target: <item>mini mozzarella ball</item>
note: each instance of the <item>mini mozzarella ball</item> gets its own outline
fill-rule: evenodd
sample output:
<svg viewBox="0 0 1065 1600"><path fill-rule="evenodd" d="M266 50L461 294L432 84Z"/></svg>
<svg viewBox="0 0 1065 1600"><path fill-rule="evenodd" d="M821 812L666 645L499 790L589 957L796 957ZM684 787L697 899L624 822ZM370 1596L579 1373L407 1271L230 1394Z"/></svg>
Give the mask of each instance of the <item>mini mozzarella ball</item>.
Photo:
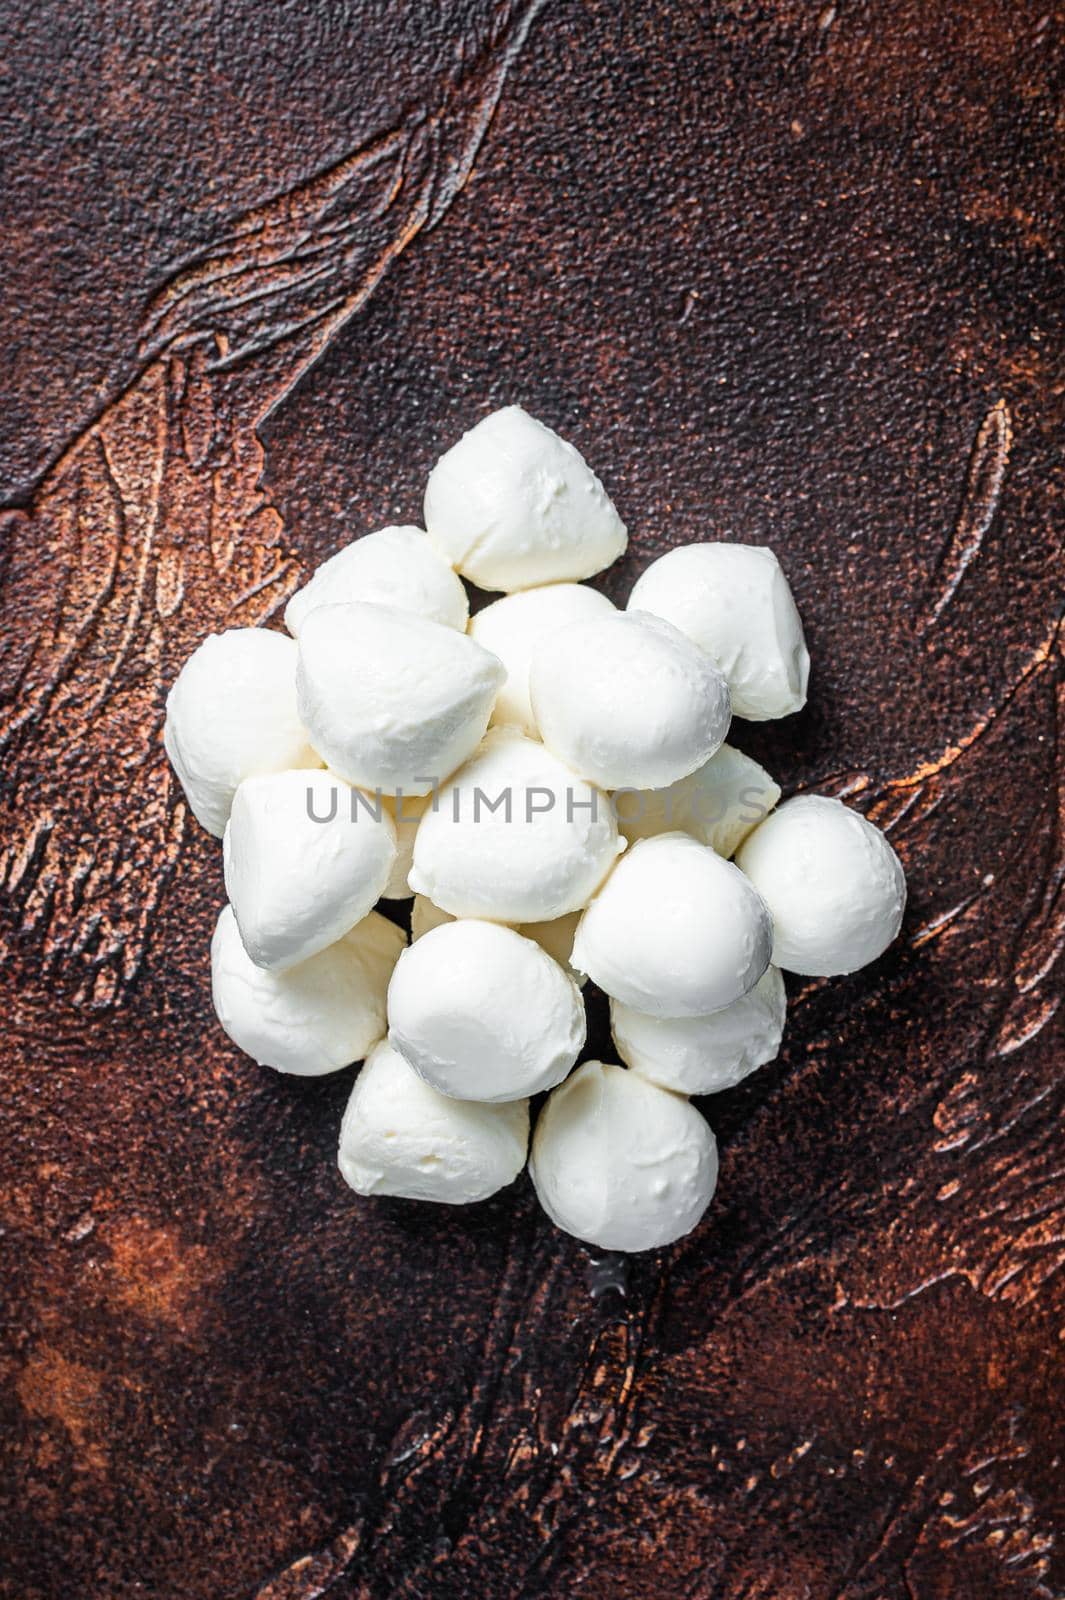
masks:
<svg viewBox="0 0 1065 1600"><path fill-rule="evenodd" d="M477 754L439 792L436 805L425 812L415 840L411 887L454 915L516 924L552 920L584 907L604 879L622 847L609 797L580 779L542 746L510 728L491 730Z"/></svg>
<svg viewBox="0 0 1065 1600"><path fill-rule="evenodd" d="M551 1094L536 1124L528 1168L539 1200L551 1220L567 1233L603 1250L638 1251L664 1246L688 1234L703 1217L716 1187L718 1168L717 1142L705 1118L686 1100L617 1065L588 1060Z"/></svg>
<svg viewBox="0 0 1065 1600"><path fill-rule="evenodd" d="M898 934L906 902L906 878L896 853L878 828L837 799L810 795L789 799L751 833L738 853L737 863L770 907L774 923L773 962L786 970L805 975L828 976L851 973L878 958Z"/></svg>
<svg viewBox="0 0 1065 1600"><path fill-rule="evenodd" d="M628 611L652 613L669 621L712 656L728 679L734 714L755 722L781 717L800 710L806 701L809 664L802 624L788 584L775 555L769 548L720 542L695 544L672 549L652 563L634 585L628 604Z"/></svg>
<svg viewBox="0 0 1065 1600"><path fill-rule="evenodd" d="M498 1105L462 1101L442 1095L421 1079L385 1040L371 1052L355 1081L341 1124L338 1164L345 1181L363 1196L389 1196L452 1204L466 1204L485 1199L513 1181L525 1164L529 1131L529 1108L527 1099Z"/></svg>
<svg viewBox="0 0 1065 1600"><path fill-rule="evenodd" d="M360 788L395 795L399 788L414 796L425 795L471 755L483 735L505 671L497 659L463 633L395 607L360 603L315 608L303 621L298 644L297 692L300 714L318 750L332 769Z"/></svg>
<svg viewBox="0 0 1065 1600"><path fill-rule="evenodd" d="M393 968L406 941L401 930L374 911L331 946L286 972L272 973L255 965L245 951L232 908L227 905L218 919L211 946L213 1001L220 1023L232 1041L261 1065L298 1076L316 1076L334 1071L362 1058L386 1034L386 994Z"/></svg>
<svg viewBox="0 0 1065 1600"><path fill-rule="evenodd" d="M593 588L574 583L559 583L507 595L475 615L470 621L469 634L501 660L508 675L497 697L491 722L515 726L535 737L538 730L529 695L529 668L536 648L562 626L615 613L613 603Z"/></svg>
<svg viewBox="0 0 1065 1600"><path fill-rule="evenodd" d="M572 1068L585 1040L585 1011L577 986L536 943L498 924L460 919L427 932L400 957L388 989L389 1040L422 1078L442 1093L461 1099L495 1102L515 1100L555 1086Z"/></svg>
<svg viewBox="0 0 1065 1600"><path fill-rule="evenodd" d="M657 1017L700 1017L732 1003L753 988L769 964L773 925L762 899L737 867L685 834L672 833L636 843L619 863L580 921L572 961L612 998Z"/></svg>
<svg viewBox="0 0 1065 1600"><path fill-rule="evenodd" d="M576 449L516 405L488 415L439 459L428 478L424 509L427 532L440 553L460 574L484 589L511 591L566 580L580 580L601 571L623 554L627 544L627 531L602 485Z"/></svg>
<svg viewBox="0 0 1065 1600"><path fill-rule="evenodd" d="M775 1059L780 1048L786 1011L786 995L781 971L772 964L748 993L722 1009L703 1016L671 1019L651 1016L613 999L610 1003L611 1029L621 1060L635 1072L662 1087L687 1095L717 1093L735 1086L757 1068Z"/></svg>
<svg viewBox="0 0 1065 1600"><path fill-rule="evenodd" d="M616 613L567 625L542 642L534 652L529 682L532 704L543 743L578 774L607 788L659 788L686 776L711 757L725 738L731 717L727 683L709 657L669 623L643 614Z"/></svg>
<svg viewBox="0 0 1065 1600"><path fill-rule="evenodd" d="M437 552L423 530L410 526L390 526L355 540L316 569L309 582L292 596L285 610L285 626L297 637L307 615L319 606L355 602L387 604L464 632L468 621L468 598L459 577Z"/></svg>
<svg viewBox="0 0 1065 1600"><path fill-rule="evenodd" d="M666 788L640 791L620 791L613 797L620 830L630 842L672 831L684 831L729 859L749 832L770 813L780 797L780 787L758 763L726 743L705 763L693 773Z"/></svg>
<svg viewBox="0 0 1065 1600"><path fill-rule="evenodd" d="M256 965L278 972L295 965L333 943L369 913L385 889L396 854L394 825L380 798L364 795L326 771L294 771L247 779L238 787L223 842L225 888L246 950Z"/></svg>
<svg viewBox="0 0 1065 1600"><path fill-rule="evenodd" d="M577 911L553 920L517 924L515 930L523 936L533 940L582 987L587 981L586 975L572 968L571 959L574 940L581 913ZM456 919L422 895L416 895L412 906L411 925L412 943L433 929Z"/></svg>
<svg viewBox="0 0 1065 1600"><path fill-rule="evenodd" d="M383 899L404 900L413 898L413 890L409 887L408 879L413 860L414 841L423 815L431 802L431 796L420 797L404 794L393 797L383 796L383 803L392 817L396 839L396 857L387 883L382 892Z"/></svg>
<svg viewBox="0 0 1065 1600"><path fill-rule="evenodd" d="M297 653L295 644L283 635L261 629L243 628L209 636L186 661L167 697L164 731L164 746L196 820L212 835L222 838L235 792L245 777L296 768L313 768L322 766L297 712L296 677Z"/></svg>

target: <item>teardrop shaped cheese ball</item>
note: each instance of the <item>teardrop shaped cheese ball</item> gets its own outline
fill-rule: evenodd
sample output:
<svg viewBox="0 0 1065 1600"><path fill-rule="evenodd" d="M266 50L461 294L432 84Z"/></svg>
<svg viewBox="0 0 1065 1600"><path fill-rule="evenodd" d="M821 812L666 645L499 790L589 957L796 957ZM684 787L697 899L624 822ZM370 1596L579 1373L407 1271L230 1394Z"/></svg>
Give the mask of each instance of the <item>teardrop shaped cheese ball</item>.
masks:
<svg viewBox="0 0 1065 1600"><path fill-rule="evenodd" d="M801 709L806 702L809 662L801 620L777 558L769 548L720 542L695 544L672 549L650 565L634 585L628 604L629 612L651 613L671 622L715 660L728 680L734 714L756 722L786 716Z"/></svg>
<svg viewBox="0 0 1065 1600"><path fill-rule="evenodd" d="M693 772L713 755L727 735L731 715L727 683L709 657L669 623L642 614L617 613L568 625L552 634L534 653L530 676L531 701L544 744L577 773L606 788L659 788Z"/></svg>
<svg viewBox="0 0 1065 1600"><path fill-rule="evenodd" d="M751 833L738 854L737 863L768 904L774 920L773 962L786 970L805 975L830 976L850 973L877 959L898 935L906 903L906 884L902 864L881 830L837 799L806 794L787 801Z"/></svg>
<svg viewBox="0 0 1065 1600"><path fill-rule="evenodd" d="M780 798L780 787L758 763L726 743L705 763L693 773L662 789L622 792L615 794L615 809L621 831L630 842L672 831L684 831L729 859L747 834L768 815Z"/></svg>
<svg viewBox="0 0 1065 1600"><path fill-rule="evenodd" d="M662 1247L686 1235L699 1223L713 1197L718 1173L717 1143L706 1119L686 1100L616 1065L588 1060L550 1095L534 1130L529 1170L539 1201L553 1222L567 1233L603 1250L636 1251Z"/></svg>
<svg viewBox="0 0 1065 1600"><path fill-rule="evenodd" d="M221 839L237 787L246 777L296 768L314 768L322 766L298 714L296 690L297 653L295 644L283 635L262 629L243 628L209 636L189 657L167 696L163 744L194 816L207 831Z"/></svg>
<svg viewBox="0 0 1065 1600"><path fill-rule="evenodd" d="M381 799L359 793L327 771L289 772L246 779L237 790L223 842L225 887L246 950L256 965L275 971L286 970L331 945L369 913L384 891L396 855L394 827Z"/></svg>
<svg viewBox="0 0 1065 1600"><path fill-rule="evenodd" d="M581 988L587 981L586 975L575 970L571 963L574 939L581 915L579 911L553 920L516 924L515 931L536 942ZM456 920L423 895L415 895L411 916L411 938L413 943L434 928Z"/></svg>
<svg viewBox="0 0 1065 1600"><path fill-rule="evenodd" d="M370 1053L355 1082L341 1124L338 1163L343 1177L357 1193L367 1196L389 1196L452 1204L465 1204L483 1200L515 1180L525 1163L529 1130L529 1108L527 1099L496 1105L463 1101L441 1095L419 1077L385 1040Z"/></svg>
<svg viewBox="0 0 1065 1600"><path fill-rule="evenodd" d="M389 1040L420 1076L440 1092L461 1099L494 1102L515 1100L552 1087L570 1071L585 1041L585 1010L577 986L537 944L498 924L463 919L429 930L400 957L388 991Z"/></svg>
<svg viewBox="0 0 1065 1600"><path fill-rule="evenodd" d="M619 863L582 918L574 944L573 963L614 999L658 1017L696 1017L726 1007L753 988L769 963L773 928L765 904L739 869L687 835L674 833L636 843Z"/></svg>
<svg viewBox="0 0 1065 1600"><path fill-rule="evenodd" d="M308 613L323 605L363 602L388 605L419 615L462 632L468 623L468 599L460 579L436 551L425 532L414 526L390 526L355 540L317 568L309 581L290 598L285 613L285 624L296 638Z"/></svg>
<svg viewBox="0 0 1065 1600"><path fill-rule="evenodd" d="M396 857L387 883L381 895L385 899L406 900L414 898L408 880L413 861L414 842L422 816L431 803L431 796L417 797L404 793L393 797L383 797L383 803L392 817L396 840Z"/></svg>
<svg viewBox="0 0 1065 1600"><path fill-rule="evenodd" d="M484 589L511 591L566 580L580 580L601 571L625 552L627 532L602 485L575 448L517 406L509 406L483 419L437 461L428 479L424 510L427 533L443 557L462 575Z"/></svg>
<svg viewBox="0 0 1065 1600"><path fill-rule="evenodd" d="M318 750L332 769L358 787L393 795L400 789L412 795L425 795L471 755L485 732L497 692L505 675L501 664L466 635L398 608L360 603L315 608L303 621L298 646L297 692L300 714Z"/></svg>
<svg viewBox="0 0 1065 1600"><path fill-rule="evenodd" d="M613 999L610 1004L611 1028L620 1058L635 1072L662 1087L687 1095L717 1093L735 1086L757 1068L775 1059L780 1049L786 1010L786 995L781 971L772 964L748 993L722 1009L703 1016L671 1019L651 1016Z"/></svg>
<svg viewBox="0 0 1065 1600"><path fill-rule="evenodd" d="M220 1023L231 1040L260 1064L301 1077L330 1073L364 1057L386 1031L386 994L393 968L406 941L403 931L373 911L336 943L286 972L274 974L256 966L245 951L231 906L226 905L217 922L211 948L213 1001Z"/></svg>
<svg viewBox="0 0 1065 1600"><path fill-rule="evenodd" d="M438 794L436 807L427 810L416 835L410 885L452 915L515 923L553 920L585 906L605 877L622 847L609 798L577 777L541 745L510 729L497 729L490 733L477 753Z"/></svg>
<svg viewBox="0 0 1065 1600"><path fill-rule="evenodd" d="M529 669L535 649L562 626L615 613L613 603L595 589L575 583L558 583L506 595L475 615L470 621L469 634L501 660L508 676L497 697L491 721L497 725L511 725L535 737L538 730L529 695Z"/></svg>

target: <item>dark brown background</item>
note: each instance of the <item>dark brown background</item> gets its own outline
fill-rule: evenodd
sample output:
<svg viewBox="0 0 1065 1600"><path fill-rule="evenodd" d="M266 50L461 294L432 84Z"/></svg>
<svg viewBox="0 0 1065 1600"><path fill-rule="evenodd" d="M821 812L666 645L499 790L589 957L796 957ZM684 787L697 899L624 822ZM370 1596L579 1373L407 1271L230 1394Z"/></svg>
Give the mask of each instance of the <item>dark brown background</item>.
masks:
<svg viewBox="0 0 1065 1600"><path fill-rule="evenodd" d="M1064 941L1059 766L1063 397L1062 20L1046 1L842 0L830 4L460 0L434 5L8 1L0 10L4 384L0 444L5 500L0 648L2 1037L3 1596L16 1600L392 1599L857 1600L1063 1595L1065 1248L1059 959ZM417 514L433 455L488 408L513 399L562 429L599 469L633 532L629 556L603 583L620 598L654 552L708 534L772 542L792 579L816 662L810 708L796 720L734 733L785 785L842 793L890 829L912 885L904 937L876 967L848 981L794 983L782 1058L707 1108L724 1147L720 1194L704 1225L674 1250L600 1268L540 1217L526 1182L467 1213L357 1200L334 1170L335 1133L351 1076L301 1084L257 1069L227 1046L210 1016L206 945L222 893L217 851L188 821L160 757L163 696L183 657L209 629L269 617L306 570L353 533Z"/></svg>

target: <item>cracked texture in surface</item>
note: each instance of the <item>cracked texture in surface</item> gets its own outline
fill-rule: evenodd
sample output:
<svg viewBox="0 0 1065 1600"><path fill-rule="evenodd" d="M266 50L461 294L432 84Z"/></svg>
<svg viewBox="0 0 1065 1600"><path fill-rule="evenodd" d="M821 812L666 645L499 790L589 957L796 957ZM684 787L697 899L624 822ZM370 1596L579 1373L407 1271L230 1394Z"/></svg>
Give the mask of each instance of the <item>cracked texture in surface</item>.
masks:
<svg viewBox="0 0 1065 1600"><path fill-rule="evenodd" d="M5 1597L311 1600L558 1596L742 1599L1061 1596L1065 1208L1061 1131L1062 814L1060 806L1062 493L1061 32L1040 5L610 5L584 0L419 7L149 3L111 14L49 3L6 18L4 343L11 357L0 436L6 505L0 549L0 984L5 1009L2 1210ZM863 975L789 984L792 1011L781 1059L706 1106L723 1146L718 1200L695 1235L659 1256L597 1266L541 1218L525 1181L470 1213L357 1199L334 1170L336 1134L350 1079L289 1083L236 1055L210 1016L206 944L223 891L217 848L186 817L161 755L162 699L182 660L208 630L276 616L302 575L352 533L417 518L428 466L479 414L516 399L574 441L602 476L633 536L627 558L598 582L617 599L656 552L704 535L771 542L792 581L814 657L810 707L798 718L733 733L785 786L841 794L888 829L909 871L911 902L900 944ZM593 995L590 1055L606 1049L604 1004Z"/></svg>

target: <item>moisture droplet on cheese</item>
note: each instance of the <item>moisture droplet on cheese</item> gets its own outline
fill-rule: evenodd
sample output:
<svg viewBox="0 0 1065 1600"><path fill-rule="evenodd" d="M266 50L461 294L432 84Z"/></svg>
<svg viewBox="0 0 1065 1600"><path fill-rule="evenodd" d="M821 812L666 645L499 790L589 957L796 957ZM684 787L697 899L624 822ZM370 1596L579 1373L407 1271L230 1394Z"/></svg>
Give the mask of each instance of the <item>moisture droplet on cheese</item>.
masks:
<svg viewBox="0 0 1065 1600"><path fill-rule="evenodd" d="M375 793L425 795L470 756L484 734L505 671L496 658L463 633L389 606L356 603L321 607L310 612L302 624L298 646L297 691L300 714L326 764L351 783Z"/></svg>
<svg viewBox="0 0 1065 1600"><path fill-rule="evenodd" d="M569 1234L604 1250L637 1251L665 1246L691 1232L705 1213L717 1184L718 1160L715 1136L704 1118L688 1101L616 1065L589 1060L551 1094L536 1123L530 1158L530 1174L540 1203L555 1224Z"/></svg>
<svg viewBox="0 0 1065 1600"><path fill-rule="evenodd" d="M386 604L464 632L468 619L468 599L460 579L436 551L423 530L410 526L391 526L355 540L317 568L309 581L290 598L285 613L285 624L296 638L308 613L320 606L356 602Z"/></svg>
<svg viewBox="0 0 1065 1600"><path fill-rule="evenodd" d="M246 779L237 790L223 842L225 887L246 950L257 966L283 971L332 944L367 915L385 890L396 854L394 826L381 801L356 791L327 771L294 771Z"/></svg>
<svg viewBox="0 0 1065 1600"><path fill-rule="evenodd" d="M401 930L374 911L337 942L286 972L273 973L256 966L245 951L231 906L226 905L217 922L211 948L213 1001L220 1023L231 1040L260 1064L299 1076L313 1076L332 1072L364 1057L386 1031L386 996L390 976L406 940Z"/></svg>
<svg viewBox="0 0 1065 1600"><path fill-rule="evenodd" d="M781 971L772 964L748 993L724 1008L703 1016L671 1019L650 1016L616 1000L610 1001L611 1029L621 1060L635 1072L662 1087L688 1095L717 1093L736 1085L757 1068L775 1059L780 1048L786 1012L786 995Z"/></svg>
<svg viewBox="0 0 1065 1600"><path fill-rule="evenodd" d="M189 657L168 694L164 730L164 747L194 815L207 832L222 837L236 790L244 778L294 768L317 768L322 764L297 713L296 679L297 653L295 644L283 635L261 629L244 628L209 636Z"/></svg>
<svg viewBox="0 0 1065 1600"><path fill-rule="evenodd" d="M787 801L751 833L739 851L737 862L770 908L774 924L773 962L785 970L807 975L830 976L853 972L877 958L898 935L906 902L906 879L897 855L880 829L836 799L805 794Z"/></svg>
<svg viewBox="0 0 1065 1600"><path fill-rule="evenodd" d="M606 788L659 788L691 773L713 755L725 738L731 717L727 684L709 656L669 623L646 615L616 613L568 625L554 633L535 650L529 679L532 705L544 744L578 774Z"/></svg>
<svg viewBox="0 0 1065 1600"><path fill-rule="evenodd" d="M587 578L609 566L626 550L627 531L598 478L573 447L517 406L506 407L483 419L436 462L426 488L424 512L427 532L442 556L463 576L484 589L512 591L554 582Z"/></svg>
<svg viewBox="0 0 1065 1600"><path fill-rule="evenodd" d="M529 1107L527 1099L498 1105L466 1102L440 1094L418 1076L385 1040L372 1050L354 1083L341 1125L338 1162L343 1177L357 1193L367 1196L389 1196L463 1205L485 1199L513 1181L525 1164L529 1130Z"/></svg>
<svg viewBox="0 0 1065 1600"><path fill-rule="evenodd" d="M573 962L610 996L649 1014L662 1017L697 1017L731 1004L754 987L769 963L773 928L764 902L738 868L685 834L673 833L636 843L619 863L581 919L573 950Z"/></svg>
<svg viewBox="0 0 1065 1600"><path fill-rule="evenodd" d="M802 626L788 583L773 552L767 548L720 542L687 545L668 551L649 566L634 586L628 602L629 613L652 613L671 622L711 656L728 679L734 715L759 722L797 712L806 702L809 662Z"/></svg>
<svg viewBox="0 0 1065 1600"><path fill-rule="evenodd" d="M556 1085L571 1069L585 1040L585 1010L576 984L536 943L501 925L473 920L449 922L426 933L400 957L388 990L389 1041L421 1077L442 1093L469 1100L506 1101L531 1095Z"/></svg>

